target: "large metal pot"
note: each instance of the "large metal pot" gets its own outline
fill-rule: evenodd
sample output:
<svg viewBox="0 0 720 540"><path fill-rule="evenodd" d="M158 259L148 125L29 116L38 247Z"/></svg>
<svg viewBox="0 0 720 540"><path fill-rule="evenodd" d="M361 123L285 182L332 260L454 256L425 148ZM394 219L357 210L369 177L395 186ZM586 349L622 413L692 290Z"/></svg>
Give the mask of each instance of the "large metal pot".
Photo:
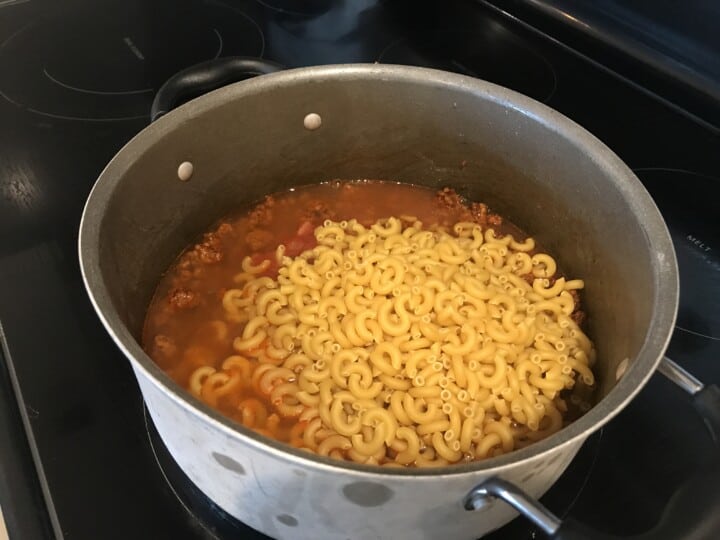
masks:
<svg viewBox="0 0 720 540"><path fill-rule="evenodd" d="M299 69L267 75L217 90L180 107L143 130L119 152L102 173L87 202L80 233L80 255L83 274L91 298L109 333L130 360L153 420L170 453L197 486L228 513L270 536L281 538L475 538L512 520L516 513L499 501L473 513L465 511L462 498L477 484L494 476L519 484L533 497L541 496L563 472L586 438L618 413L638 393L659 363L672 332L678 303L678 275L671 239L659 212L634 174L601 142L564 116L518 93L479 80L434 70L384 65L343 65ZM580 419L549 438L524 449L486 461L431 470L388 470L316 457L265 438L223 417L171 381L138 345L144 314L160 276L189 241L221 216L277 190L335 178L384 178L436 187L450 185L471 198L485 202L539 239L549 252L557 254L566 273L586 279L585 306L590 315L589 331L598 349L599 403ZM192 161L195 173L187 183L177 180L178 164ZM322 116L322 128L307 131L302 121L309 112Z"/></svg>

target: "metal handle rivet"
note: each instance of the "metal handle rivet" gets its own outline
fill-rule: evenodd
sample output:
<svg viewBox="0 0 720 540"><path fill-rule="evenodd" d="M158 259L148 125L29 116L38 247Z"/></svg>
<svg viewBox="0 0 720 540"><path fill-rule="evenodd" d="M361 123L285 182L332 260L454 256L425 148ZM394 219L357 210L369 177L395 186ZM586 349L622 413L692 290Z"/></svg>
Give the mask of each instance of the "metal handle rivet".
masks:
<svg viewBox="0 0 720 540"><path fill-rule="evenodd" d="M322 119L320 115L316 113L308 113L304 118L303 122L305 129L310 130L315 130L321 127L322 123Z"/></svg>
<svg viewBox="0 0 720 540"><path fill-rule="evenodd" d="M182 181L187 181L191 178L193 174L194 168L193 163L186 161L181 163L178 168L177 173L178 178Z"/></svg>

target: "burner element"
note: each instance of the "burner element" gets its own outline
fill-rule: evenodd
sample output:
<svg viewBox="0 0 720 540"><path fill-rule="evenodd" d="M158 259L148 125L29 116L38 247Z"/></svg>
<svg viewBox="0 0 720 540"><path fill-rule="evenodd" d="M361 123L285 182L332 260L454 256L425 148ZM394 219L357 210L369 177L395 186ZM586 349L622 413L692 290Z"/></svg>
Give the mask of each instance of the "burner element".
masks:
<svg viewBox="0 0 720 540"><path fill-rule="evenodd" d="M712 340L720 340L720 229L716 226L718 221L717 202L720 198L720 179L684 170L656 168L638 168L635 172L652 195L669 227L678 260L680 279L680 304L676 327L681 331Z"/></svg>
<svg viewBox="0 0 720 540"><path fill-rule="evenodd" d="M177 9L163 9L150 3L143 6L119 4L97 6L93 4L82 14L73 13L72 18L64 13L32 23L18 31L0 45L0 71L14 74L0 81L0 94L9 101L34 113L56 118L93 121L139 119L147 118L154 93L171 75L188 66L223 55L263 56L264 38L258 25L244 13L220 3L207 1L180 5Z"/></svg>
<svg viewBox="0 0 720 540"><path fill-rule="evenodd" d="M528 47L523 40L504 27L485 20L483 27L478 27L475 32L446 29L430 30L425 34L398 40L387 46L378 59L381 63L414 65L456 72L489 81L518 91L540 101L547 102L555 92L557 82L553 67L545 58Z"/></svg>

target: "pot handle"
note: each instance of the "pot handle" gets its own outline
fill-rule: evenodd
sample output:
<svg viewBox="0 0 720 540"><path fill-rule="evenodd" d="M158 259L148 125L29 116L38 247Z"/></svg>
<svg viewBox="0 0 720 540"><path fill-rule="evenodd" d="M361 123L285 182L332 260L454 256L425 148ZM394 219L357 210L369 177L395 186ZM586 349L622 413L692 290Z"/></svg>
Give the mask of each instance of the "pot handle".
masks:
<svg viewBox="0 0 720 540"><path fill-rule="evenodd" d="M679 365L665 355L658 366L658 371L689 394L692 398L692 404L704 422L715 444L720 448L720 388L716 385L705 385Z"/></svg>
<svg viewBox="0 0 720 540"><path fill-rule="evenodd" d="M666 506L661 518L654 528L644 533L624 538L628 540L663 540L669 538L681 538L689 540L706 540L717 538L720 530L720 514L717 510L720 506L720 458L716 458L710 465L700 470L677 489ZM491 500L497 498L510 505L531 521L549 537L558 540L609 540L617 537L593 530L573 519L562 521L540 503L510 482L493 477L472 489L466 496L463 502L466 510L477 510L488 505ZM668 357L663 357L658 368L661 373L692 396L694 407L703 420L715 445L720 447L720 388L716 385L705 385Z"/></svg>
<svg viewBox="0 0 720 540"><path fill-rule="evenodd" d="M151 109L151 123L157 119L179 105L203 94L229 84L256 76L275 72L284 69L282 65L268 60L250 57L221 57L191 66L177 73L168 79L160 88L154 98Z"/></svg>
<svg viewBox="0 0 720 540"><path fill-rule="evenodd" d="M628 537L618 537L593 530L573 519L562 521L540 503L509 482L498 478L490 478L470 491L464 501L465 510L475 510L485 507L492 499L497 498L512 506L539 528L550 538L557 540L606 540L622 538L626 540L664 540L670 538L681 538L685 540L708 540L716 538L720 529L720 512L716 511L720 504L720 460L715 460L711 465L699 471L677 489L666 506L661 518L651 530L641 534Z"/></svg>

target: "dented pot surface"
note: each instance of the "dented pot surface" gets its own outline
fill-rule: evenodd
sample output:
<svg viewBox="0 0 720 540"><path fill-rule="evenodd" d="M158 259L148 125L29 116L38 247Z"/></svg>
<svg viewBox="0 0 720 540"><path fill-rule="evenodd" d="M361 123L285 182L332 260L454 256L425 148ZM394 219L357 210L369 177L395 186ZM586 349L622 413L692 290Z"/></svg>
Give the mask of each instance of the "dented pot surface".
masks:
<svg viewBox="0 0 720 540"><path fill-rule="evenodd" d="M476 538L504 524L516 515L500 501L474 513L463 510L462 499L473 486L494 474L516 483L539 498L560 476L587 437L618 413L639 391L655 369L669 341L678 305L677 265L668 231L653 201L626 165L596 138L560 114L520 94L476 79L428 69L382 65L339 65L290 70L231 85L189 102L144 129L114 157L93 187L82 218L79 245L82 273L92 302L105 327L131 363L155 425L173 457L198 487L227 512L261 532L277 538ZM534 236L559 259L566 273L586 279L584 301L589 317L589 333L598 348L598 403L581 418L547 439L516 452L475 463L435 469L383 469L317 457L264 438L218 414L178 386L144 353L138 342L146 309L161 274L190 241L223 215L256 202L266 193L337 178L383 178L435 187L450 186L474 200L484 201ZM191 179L179 181L178 166L187 161L194 165ZM303 122L309 112L321 116L322 126L311 131Z"/></svg>

